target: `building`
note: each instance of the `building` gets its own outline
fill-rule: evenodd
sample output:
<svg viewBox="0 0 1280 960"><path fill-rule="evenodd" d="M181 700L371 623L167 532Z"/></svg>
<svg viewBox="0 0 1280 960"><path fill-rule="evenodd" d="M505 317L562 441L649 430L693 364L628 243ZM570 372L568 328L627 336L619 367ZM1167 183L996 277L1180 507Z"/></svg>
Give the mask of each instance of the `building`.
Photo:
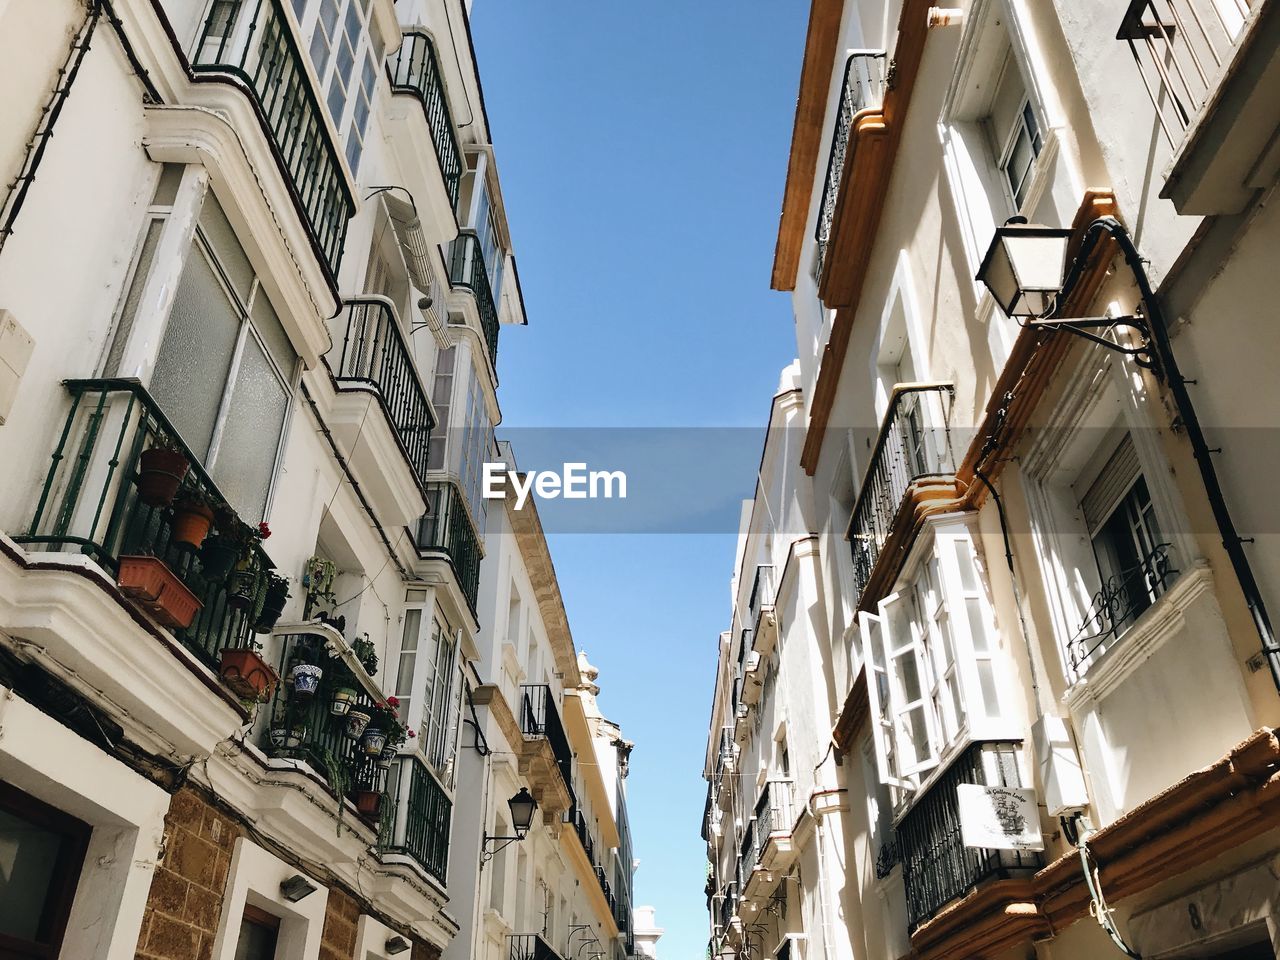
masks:
<svg viewBox="0 0 1280 960"><path fill-rule="evenodd" d="M535 606L557 589L540 531L514 536L480 494L481 463L497 458L499 332L526 319L464 0L53 0L0 4L0 183L0 568L0 825L7 864L0 876L0 953L27 957L193 959L437 957L496 929L472 909L483 901L528 933L533 916L480 889L478 867L491 851L482 834L511 831L484 819L462 787L490 767L479 746L509 735L480 700L501 688L521 721L506 748L541 758L568 677L563 776L583 777L572 758L597 752L589 720L573 717L576 660L562 612ZM506 583L525 591L543 668L528 675L543 699L505 687ZM535 865L573 853L572 811L549 797L522 851ZM611 952L630 901L593 876L597 892L573 907ZM621 846L604 784L561 783L590 797L600 866ZM507 763L500 775L541 790L551 782ZM521 706L546 707L535 730ZM516 939L497 948L526 957Z"/></svg>
<svg viewBox="0 0 1280 960"><path fill-rule="evenodd" d="M941 8L910 0L816 0L812 4L771 285L792 295L799 353L774 400L771 424L796 423L786 438L769 431L757 495L743 517L729 633L723 635L707 748L710 949L718 955L891 958L1112 956L1273 958L1280 947L1278 915L1280 654L1268 613L1280 605L1279 557L1264 478L1276 455L1277 394L1264 365L1277 353L1265 289L1277 231L1275 159L1267 153L1280 113L1273 77L1280 61L1280 9L1270 0L1134 0L1128 3L977 0ZM777 823L771 783L793 780L790 822ZM777 569L768 626L755 584L768 565Z"/></svg>

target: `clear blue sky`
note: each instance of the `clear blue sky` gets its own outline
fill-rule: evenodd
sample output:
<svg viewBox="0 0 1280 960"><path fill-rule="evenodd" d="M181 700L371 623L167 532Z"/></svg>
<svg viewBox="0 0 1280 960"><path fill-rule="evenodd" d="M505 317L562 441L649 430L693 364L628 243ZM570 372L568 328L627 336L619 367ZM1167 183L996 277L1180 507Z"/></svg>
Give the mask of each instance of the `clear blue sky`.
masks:
<svg viewBox="0 0 1280 960"><path fill-rule="evenodd" d="M744 427L763 428L780 370L796 353L788 298L768 288L808 7L799 0L475 0L472 25L530 326L503 330L499 362L505 434L513 438L521 467L540 466L521 455L520 427ZM551 547L576 642L601 670L602 707L636 743L628 789L637 858L636 904L653 904L666 934L658 949L662 960L700 960L705 949L704 847L698 833L705 789L701 768L717 637L726 624L734 542L732 534L552 534ZM736 500L752 495L754 474L749 465L725 481Z"/></svg>

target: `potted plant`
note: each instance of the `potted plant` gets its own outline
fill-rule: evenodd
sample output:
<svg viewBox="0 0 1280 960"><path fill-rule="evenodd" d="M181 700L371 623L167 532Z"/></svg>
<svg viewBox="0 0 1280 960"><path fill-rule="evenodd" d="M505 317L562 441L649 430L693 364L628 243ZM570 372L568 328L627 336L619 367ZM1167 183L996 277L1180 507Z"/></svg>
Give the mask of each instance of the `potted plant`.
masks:
<svg viewBox="0 0 1280 960"><path fill-rule="evenodd" d="M139 499L151 507L166 507L172 504L179 488L190 467L190 460L174 440L162 435L158 435L153 438L151 446L139 455L137 486Z"/></svg>
<svg viewBox="0 0 1280 960"><path fill-rule="evenodd" d="M282 711L273 720L269 734L269 738L273 747L278 750L295 750L302 746L306 735L306 723L301 717L290 717L287 711Z"/></svg>
<svg viewBox="0 0 1280 960"><path fill-rule="evenodd" d="M305 699L310 697L317 692L324 670L320 665L321 655L309 641L296 643L290 655L286 682L292 687L295 696Z"/></svg>
<svg viewBox="0 0 1280 960"><path fill-rule="evenodd" d="M255 529L242 524L241 529L237 531L239 541L239 550L236 562L227 580L228 603L238 610L252 610L256 600L259 583L259 554L261 543L272 535L269 526L263 521Z"/></svg>
<svg viewBox="0 0 1280 960"><path fill-rule="evenodd" d="M270 699L278 681L278 676L269 664L260 655L261 645L251 640L249 646L222 648L221 653L220 676L224 683L243 700L262 702Z"/></svg>
<svg viewBox="0 0 1280 960"><path fill-rule="evenodd" d="M161 624L174 629L187 629L202 606L201 602L163 561L153 556L121 556L117 571L117 584L123 593L144 608Z"/></svg>
<svg viewBox="0 0 1280 960"><path fill-rule="evenodd" d="M370 789L361 789L354 792L353 797L358 813L363 817L371 819L378 815L383 795L381 791Z"/></svg>
<svg viewBox="0 0 1280 960"><path fill-rule="evenodd" d="M351 643L352 652L370 677L374 676L377 672L379 661L374 645L366 633Z"/></svg>
<svg viewBox="0 0 1280 960"><path fill-rule="evenodd" d="M258 612L253 627L254 631L261 634L270 633L282 614L286 603L290 596L288 579L268 571L266 587L260 594L261 608Z"/></svg>
<svg viewBox="0 0 1280 960"><path fill-rule="evenodd" d="M343 733L349 740L361 740L372 718L371 714L358 707L353 707L346 713Z"/></svg>
<svg viewBox="0 0 1280 960"><path fill-rule="evenodd" d="M360 748L367 757L380 757L391 736L399 736L399 732L403 727L398 717L399 700L393 696L384 701L380 702L375 706L373 718L360 737ZM402 736L399 742L403 742Z"/></svg>
<svg viewBox="0 0 1280 960"><path fill-rule="evenodd" d="M397 722L388 734L377 762L377 766L381 769L386 770L390 768L402 745L408 740L416 737L415 732L407 728L403 723Z"/></svg>
<svg viewBox="0 0 1280 960"><path fill-rule="evenodd" d="M346 716L355 704L358 696L357 690L348 686L340 686L331 691L330 708L330 714L336 717Z"/></svg>
<svg viewBox="0 0 1280 960"><path fill-rule="evenodd" d="M201 571L206 580L213 582L225 582L240 556L243 541L248 535L249 529L227 506L215 506L214 535L207 537L200 551Z"/></svg>
<svg viewBox="0 0 1280 960"><path fill-rule="evenodd" d="M331 607L336 603L333 588L337 573L336 563L320 556L312 556L307 560L301 582L306 594L304 613L304 619L309 619L320 605Z"/></svg>
<svg viewBox="0 0 1280 960"><path fill-rule="evenodd" d="M173 508L171 540L180 546L193 551L200 549L213 523L214 511L210 498L203 491L196 488L188 488L181 493L174 502Z"/></svg>

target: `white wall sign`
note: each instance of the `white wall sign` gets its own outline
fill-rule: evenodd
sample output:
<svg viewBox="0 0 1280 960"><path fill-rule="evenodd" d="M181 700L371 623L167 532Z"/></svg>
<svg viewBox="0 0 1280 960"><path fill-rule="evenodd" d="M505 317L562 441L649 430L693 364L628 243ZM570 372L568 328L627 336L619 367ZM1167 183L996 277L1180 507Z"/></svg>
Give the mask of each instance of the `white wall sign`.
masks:
<svg viewBox="0 0 1280 960"><path fill-rule="evenodd" d="M962 840L965 847L976 848L1036 851L1044 850L1035 792L1031 789L969 784L958 784L957 793Z"/></svg>

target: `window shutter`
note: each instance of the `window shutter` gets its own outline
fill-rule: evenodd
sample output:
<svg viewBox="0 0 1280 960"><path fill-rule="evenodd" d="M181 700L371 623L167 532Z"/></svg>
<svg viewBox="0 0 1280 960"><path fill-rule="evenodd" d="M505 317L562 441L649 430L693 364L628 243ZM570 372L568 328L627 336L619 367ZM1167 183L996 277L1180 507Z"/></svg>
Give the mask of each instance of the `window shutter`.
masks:
<svg viewBox="0 0 1280 960"><path fill-rule="evenodd" d="M890 684L886 669L886 660L881 617L862 611L859 618L862 640L864 668L868 692L868 706L876 766L881 783L905 789L913 789L913 785L901 779L896 771L896 755L889 695Z"/></svg>
<svg viewBox="0 0 1280 960"><path fill-rule="evenodd" d="M903 595L894 594L880 602L880 616L884 641L898 772L899 776L907 777L937 765L937 752L933 713L928 696L928 675L918 632L912 624L909 604Z"/></svg>
<svg viewBox="0 0 1280 960"><path fill-rule="evenodd" d="M1140 463L1130 435L1126 433L1122 440L1080 500L1088 532L1093 535L1109 516L1140 474Z"/></svg>

